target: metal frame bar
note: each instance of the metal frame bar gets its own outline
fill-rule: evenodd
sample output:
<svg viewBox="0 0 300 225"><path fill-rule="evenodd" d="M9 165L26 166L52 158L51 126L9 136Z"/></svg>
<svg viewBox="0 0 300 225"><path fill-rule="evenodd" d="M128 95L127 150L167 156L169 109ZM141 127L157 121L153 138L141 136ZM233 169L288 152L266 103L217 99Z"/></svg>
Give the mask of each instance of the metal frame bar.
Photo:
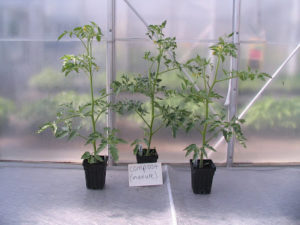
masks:
<svg viewBox="0 0 300 225"><path fill-rule="evenodd" d="M237 57L231 57L230 62L230 69L231 73L238 70L239 59L240 51L240 45L239 41L240 39L239 35L240 25L240 12L241 0L233 0L233 13L232 26L233 38L233 42L237 48ZM226 105L228 105L228 120L230 121L236 114L237 108L238 86L238 78L234 78L229 81L229 85L228 89L227 98L225 104ZM234 137L228 142L227 151L227 167L231 167L233 162L234 149L235 137Z"/></svg>
<svg viewBox="0 0 300 225"><path fill-rule="evenodd" d="M115 0L107 0L107 11L108 9L107 18L107 31L106 52L106 93L108 94L107 99L108 103L114 102L114 97L112 94L111 85L116 76L115 65ZM115 115L111 108L108 108L107 115L107 127L113 129L115 126ZM114 165L114 162L111 156L110 152L108 151L109 156L108 165L110 166ZM109 144L107 147L109 151L109 147Z"/></svg>

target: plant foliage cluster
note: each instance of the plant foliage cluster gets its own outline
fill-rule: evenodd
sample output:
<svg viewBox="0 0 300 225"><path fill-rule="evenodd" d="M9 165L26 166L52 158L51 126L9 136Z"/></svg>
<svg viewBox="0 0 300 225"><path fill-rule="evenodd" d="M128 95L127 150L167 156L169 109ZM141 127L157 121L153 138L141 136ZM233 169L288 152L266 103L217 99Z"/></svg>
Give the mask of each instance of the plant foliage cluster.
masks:
<svg viewBox="0 0 300 225"><path fill-rule="evenodd" d="M141 118L144 123L144 140L135 139L131 144L135 146L134 151L136 155L140 143L143 142L147 147L146 156L150 154L150 151L153 137L163 126L171 127L173 135L176 136L176 131L182 124L185 118L189 114L186 110L176 106L165 104L165 100L172 95L173 91L162 84L162 75L163 75L171 71L180 70L182 66L177 62L175 51L177 47L175 38L166 37L163 33L163 28L165 28L166 22L165 20L161 25L149 25L147 35L155 46L156 51L154 52L147 51L144 55L144 60L146 60L148 65L147 71L145 75L140 74L130 79L127 75L123 75L119 81L114 81L112 87L115 93L118 94L121 92L138 93L144 96L149 100L149 105L146 101L132 100L124 100L117 103L120 112L127 112L133 111Z"/></svg>
<svg viewBox="0 0 300 225"><path fill-rule="evenodd" d="M216 91L216 85L234 79L238 79L242 81L259 79L263 80L270 75L253 71L227 71L224 64L227 57L237 57L237 48L228 40L232 35L219 38L218 42L210 47L212 58L205 58L197 55L181 65L176 59L176 50L177 46L175 37L166 37L163 32L166 25L166 21L159 25L149 25L147 35L155 47L155 51L146 51L143 58L148 64L145 74L141 74L131 77L124 75L118 80L114 81L111 87L116 95L122 92L132 93L142 95L147 101L132 99L122 99L114 104L108 104L105 89L100 90L95 96L93 86L94 72L100 70L93 55L93 40L100 41L102 36L101 29L94 23L63 32L59 39L67 35L78 38L81 42L85 53L77 55L65 55L61 58L63 62L62 71L67 77L70 73L84 72L90 83L90 100L83 104L74 106L73 102L62 105L56 116L56 120L48 122L42 126L39 132L51 129L56 138L65 137L71 138L78 136L84 139L87 144L91 144L93 148L93 153L85 152L82 157L92 163L103 160L98 154L108 145L114 160L118 159L116 144L126 142L116 136L117 130L107 128L103 129L105 133L101 133L96 126L100 118L106 111L109 106L118 113L134 112L143 122L144 140L135 139L132 143L135 155L143 142L146 147L146 156L150 154L154 135L163 127L169 127L175 138L178 128L183 128L188 132L193 129L197 130L202 139L202 144L191 144L185 148L186 156L193 153L194 163L200 158L200 167L203 167L203 160L207 155L207 150L216 151L209 142L220 133L224 136L225 140L229 141L234 135L240 143L245 146L245 139L241 127L244 120L234 117L227 120L222 110L216 112L211 110L212 106L218 105L223 96ZM181 85L180 89L169 88L163 84L162 77L172 71L176 72ZM89 118L92 125L92 132L86 136L79 132L81 127L75 127L74 120ZM192 81L185 78L182 72L184 68L196 78ZM183 105L195 105L200 108L200 113ZM174 98L178 100L178 104L169 104ZM201 89L196 88L196 84L201 84ZM220 70L225 75L219 77ZM225 108L219 104L218 109Z"/></svg>
<svg viewBox="0 0 300 225"><path fill-rule="evenodd" d="M207 150L215 151L215 149L208 143L221 132L227 142L234 136L245 148L245 138L240 125L245 121L235 117L227 119L223 113L217 113L212 111L210 106L214 103L218 103L218 99L224 98L216 90L216 84L228 81L232 79L238 79L242 81L248 80L261 79L263 80L270 75L264 73L260 73L249 69L246 71L226 71L224 64L226 57L237 57L237 49L235 45L227 40L232 36L230 34L224 38L220 37L217 43L211 46L212 56L217 64L212 64L212 58L204 58L198 55L185 63L184 67L188 69L201 84L203 88L199 92L195 87L195 82L192 82L181 76L182 82L183 80L181 94L185 98L186 102L191 102L205 109L204 116L200 116L191 112L187 122L186 130L188 131L193 128L197 129L202 137L202 143L200 146L196 144L192 144L185 148L186 156L192 153L194 162L200 157L200 167L203 167L203 160L204 156L207 157ZM218 78L219 70L223 71L224 77Z"/></svg>
<svg viewBox="0 0 300 225"><path fill-rule="evenodd" d="M221 132L227 142L234 136L235 136L240 143L245 146L245 139L240 125L245 121L234 117L226 120L224 113L211 111L211 106L218 104L219 99L224 98L216 90L216 84L227 82L231 79L239 79L242 81L259 79L263 80L269 75L249 70L245 71L226 71L224 64L227 57L237 57L237 48L228 40L231 36L221 37L216 44L210 47L212 54L212 58L204 58L198 55L183 64L177 63L175 51L177 46L174 38L164 37L163 30L167 22L164 22L160 25L153 25L149 26L147 35L152 40L156 47L156 54L149 52L145 52L144 59L148 61L147 76L139 75L131 79L127 76L122 76L121 80L113 82L113 88L116 94L123 92L140 93L150 99L150 108L145 102L130 100L119 102L120 111L129 111L133 110L144 121L144 142L149 153L153 135L163 126L170 126L174 137L176 136L176 132L180 127L184 127L188 133L192 129L196 129L202 137L202 145L191 144L185 148L186 156L193 153L193 160L200 158L200 167L203 167L203 159L207 154L207 150L216 151L209 142ZM178 72L181 83L181 89L169 89L165 86L160 85L162 80L161 75L165 73L174 70ZM201 110L201 114L180 105L175 105L163 104L170 98L178 97L183 99L184 104L190 104L195 105ZM183 76L182 71L183 67L196 77L194 81L190 81ZM136 140L131 144L135 146L135 153L137 152L138 146L141 140ZM195 88L196 84L201 84L202 89ZM221 70L225 76L218 78ZM214 57L216 64L211 63ZM163 65L166 69L164 70L160 69ZM149 113L151 117L146 117Z"/></svg>
<svg viewBox="0 0 300 225"><path fill-rule="evenodd" d="M77 27L70 31L66 31L61 34L58 39L59 40L67 34L70 38L75 37L79 39L84 49L84 53L77 55L65 55L60 59L63 61L62 72L67 76L71 73L78 73L83 72L89 81L90 96L90 100L82 104L75 107L73 102L62 104L56 115L56 119L45 124L39 129L38 133L42 132L47 129L51 129L55 137L60 138L67 136L69 140L77 136L84 139L86 145L92 145L93 151L92 153L86 152L82 155L82 159L86 159L90 163L94 163L104 160L98 154L109 144L109 150L114 160L117 161L118 159L117 143L126 142L116 136L117 130L105 127L102 132L97 128L97 124L101 116L106 113L108 107L110 107L106 99L107 95L105 89L100 90L95 96L93 83L94 73L99 70L99 66L95 63L95 58L93 54L93 40L100 42L103 35L99 26L92 21L91 24L80 27ZM89 117L92 127L91 131L88 135L84 135L80 132L81 128L80 126L74 126L74 121L80 119L84 120Z"/></svg>

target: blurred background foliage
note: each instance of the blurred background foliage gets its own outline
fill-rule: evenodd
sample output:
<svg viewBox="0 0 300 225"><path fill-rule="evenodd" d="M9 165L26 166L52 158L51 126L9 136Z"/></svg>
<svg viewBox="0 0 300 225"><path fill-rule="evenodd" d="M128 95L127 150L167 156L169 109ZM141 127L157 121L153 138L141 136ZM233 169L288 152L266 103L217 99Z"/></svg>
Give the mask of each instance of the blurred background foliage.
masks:
<svg viewBox="0 0 300 225"><path fill-rule="evenodd" d="M43 152L48 151L48 147L39 146L39 138L34 134L41 122L55 116L55 107L63 102L71 100L79 103L86 93L87 80L80 74L74 74L66 79L60 71L61 64L60 57L65 54L78 54L80 43L66 40L57 43L57 37L65 30L94 21L103 29L104 39L96 49L97 61L100 66L100 72L95 77L96 89L105 86L106 50L107 1L91 0L52 0L42 1L1 0L0 5L0 120L2 149L0 149L0 159L6 151L8 158L20 158L25 144L33 144L23 153L34 159L45 159ZM272 74L286 58L299 42L300 5L298 0L258 0L250 1L242 0L241 6L240 37L240 69L245 69L250 66L254 69ZM178 44L177 61L184 62L197 54L205 57L210 55L208 48L220 36L231 33L232 27L232 0L217 1L193 0L186 1L174 0L129 0L132 4L149 24L158 24L167 19L166 36L175 36ZM276 159L267 156L260 161L269 160L280 161L292 154L286 154L286 138L281 138L281 134L299 133L299 104L300 68L298 52L266 90L246 116L248 120L246 130L261 139L276 134L270 143L277 139L283 145L269 146L271 150L281 152ZM123 74L144 73L146 66L142 58L145 51L153 49L151 43L145 39L146 28L124 2L116 0L116 68L117 77ZM255 81L253 82L239 82L239 90L238 107L240 112L262 86L265 82ZM132 114L118 117L117 129L123 130L124 138L128 135L128 127L138 130L139 126ZM165 151L174 150L170 159L177 154L180 162L185 161L184 156L175 142L167 144L168 136L158 135L163 139L160 143L165 146ZM179 85L178 70L164 75L163 84L176 89ZM255 154L255 148L248 147L247 151L254 152L250 157L245 154L245 160L256 161L260 154ZM218 92L225 97L227 92L227 83L218 85ZM30 149L36 146L40 148L41 154L32 153ZM297 151L299 146L296 134L292 145ZM182 102L182 106L201 112L196 106L186 105ZM61 149L66 155L65 160L73 154ZM51 160L61 160L53 152ZM180 136L181 140L188 142L190 137ZM3 142L4 138L12 138L11 143ZM173 99L167 104L173 104L181 99ZM26 140L27 136L35 139L31 143ZM224 150L221 159L226 161L226 155ZM49 137L49 143L54 143L53 139ZM220 104L224 104L225 99L221 99ZM200 139L190 134L196 141ZM12 134L12 130L17 131L16 135ZM18 148L15 143L21 143ZM120 96L132 98L134 96ZM296 160L300 161L299 154Z"/></svg>

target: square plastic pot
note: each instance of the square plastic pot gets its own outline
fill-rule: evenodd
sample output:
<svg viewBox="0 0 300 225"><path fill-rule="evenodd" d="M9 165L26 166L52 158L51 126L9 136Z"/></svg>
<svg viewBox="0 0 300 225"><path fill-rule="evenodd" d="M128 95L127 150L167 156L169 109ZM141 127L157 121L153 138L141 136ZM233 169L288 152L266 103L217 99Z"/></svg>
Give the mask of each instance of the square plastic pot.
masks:
<svg viewBox="0 0 300 225"><path fill-rule="evenodd" d="M204 160L203 164L203 168L199 168L199 164L200 160L197 160L197 165L194 165L192 160L190 160L191 172L191 177L192 189L195 194L210 194L213 180L214 174L216 170L216 167L212 160L206 159L208 160Z"/></svg>
<svg viewBox="0 0 300 225"><path fill-rule="evenodd" d="M101 156L103 160L103 162L99 162L91 164L90 165L86 159L83 161L83 165L85 173L86 187L89 189L103 189L105 184L106 174L106 170L108 157L106 156Z"/></svg>

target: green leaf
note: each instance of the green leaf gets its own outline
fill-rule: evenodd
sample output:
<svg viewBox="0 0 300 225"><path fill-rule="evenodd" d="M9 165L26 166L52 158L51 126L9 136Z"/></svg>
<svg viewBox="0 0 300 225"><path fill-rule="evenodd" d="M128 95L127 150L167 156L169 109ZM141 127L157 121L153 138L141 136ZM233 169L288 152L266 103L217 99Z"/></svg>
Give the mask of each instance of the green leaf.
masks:
<svg viewBox="0 0 300 225"><path fill-rule="evenodd" d="M146 138L143 139L145 144L148 146L149 146L149 140Z"/></svg>
<svg viewBox="0 0 300 225"><path fill-rule="evenodd" d="M136 155L137 154L139 149L139 145L137 144L136 144L134 149L133 150L134 155Z"/></svg>
<svg viewBox="0 0 300 225"><path fill-rule="evenodd" d="M59 130L55 133L55 137L58 138L62 138L68 135L68 131L63 130Z"/></svg>
<svg viewBox="0 0 300 225"><path fill-rule="evenodd" d="M137 145L142 141L139 139L135 139L131 144L131 146Z"/></svg>
<svg viewBox="0 0 300 225"><path fill-rule="evenodd" d="M198 151L194 151L193 157L193 161L197 160L199 156L199 149Z"/></svg>
<svg viewBox="0 0 300 225"><path fill-rule="evenodd" d="M65 31L58 37L58 41L59 40L63 37L69 32Z"/></svg>
<svg viewBox="0 0 300 225"><path fill-rule="evenodd" d="M207 144L206 144L203 146L211 150L212 151L216 152L216 148L215 150L211 145Z"/></svg>
<svg viewBox="0 0 300 225"><path fill-rule="evenodd" d="M91 155L92 156L88 158L88 163L92 164L95 163L96 163L95 157L94 157Z"/></svg>
<svg viewBox="0 0 300 225"><path fill-rule="evenodd" d="M56 122L54 122L56 121L52 122L51 126L52 125L51 127L54 135L56 135L57 130L58 128Z"/></svg>
<svg viewBox="0 0 300 225"><path fill-rule="evenodd" d="M95 22L91 21L89 22L96 27L98 27L98 26Z"/></svg>
<svg viewBox="0 0 300 225"><path fill-rule="evenodd" d="M106 142L102 142L97 149L96 154L99 154L107 145L107 143Z"/></svg>
<svg viewBox="0 0 300 225"><path fill-rule="evenodd" d="M81 157L81 159L89 159L91 156L89 152L85 152Z"/></svg>
<svg viewBox="0 0 300 225"><path fill-rule="evenodd" d="M200 149L201 153L203 153L203 154L207 159L207 153L204 146L203 145Z"/></svg>
<svg viewBox="0 0 300 225"><path fill-rule="evenodd" d="M186 157L192 152L199 152L199 150L196 144L192 144L188 146L183 150L186 151L185 157Z"/></svg>
<svg viewBox="0 0 300 225"><path fill-rule="evenodd" d="M48 128L52 127L52 123L50 122L47 123L40 127L38 131L36 132L39 134Z"/></svg>
<svg viewBox="0 0 300 225"><path fill-rule="evenodd" d="M70 140L79 134L76 132L78 131L74 130L72 131L71 131L69 135L68 140Z"/></svg>
<svg viewBox="0 0 300 225"><path fill-rule="evenodd" d="M101 158L99 155L95 155L95 157L94 155L95 159L99 161L99 162L103 162L102 156Z"/></svg>
<svg viewBox="0 0 300 225"><path fill-rule="evenodd" d="M112 145L111 144L109 150L110 152L112 157L115 162L118 161L119 157L118 155L118 151L116 147Z"/></svg>

